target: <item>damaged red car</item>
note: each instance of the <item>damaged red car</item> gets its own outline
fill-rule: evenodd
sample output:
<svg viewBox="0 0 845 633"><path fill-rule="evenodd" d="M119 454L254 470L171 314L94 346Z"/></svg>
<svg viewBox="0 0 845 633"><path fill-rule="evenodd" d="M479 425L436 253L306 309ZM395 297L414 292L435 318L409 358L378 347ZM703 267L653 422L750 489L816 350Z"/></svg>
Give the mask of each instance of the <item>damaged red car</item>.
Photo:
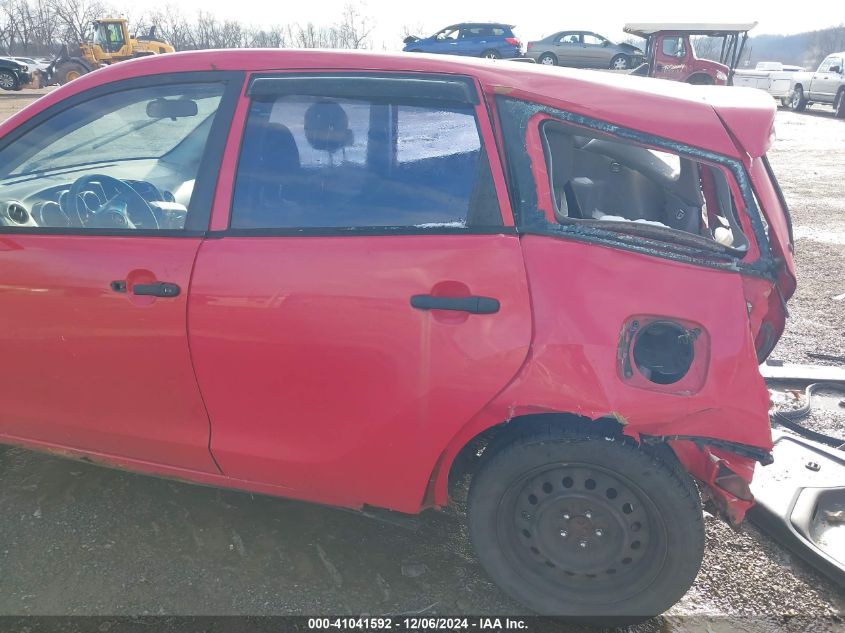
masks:
<svg viewBox="0 0 845 633"><path fill-rule="evenodd" d="M757 367L779 339L794 286L789 214L765 154L773 138L774 105L764 93L482 60L308 51L207 51L135 60L89 74L36 101L0 126L0 338L5 361L0 370L0 442L182 480L352 508L372 507L412 514L450 504L450 486L470 482L466 517L479 560L498 586L535 612L574 616L646 617L665 611L689 589L703 560L704 532L699 489L737 523L754 501L748 489L756 464L770 461L769 395Z"/></svg>

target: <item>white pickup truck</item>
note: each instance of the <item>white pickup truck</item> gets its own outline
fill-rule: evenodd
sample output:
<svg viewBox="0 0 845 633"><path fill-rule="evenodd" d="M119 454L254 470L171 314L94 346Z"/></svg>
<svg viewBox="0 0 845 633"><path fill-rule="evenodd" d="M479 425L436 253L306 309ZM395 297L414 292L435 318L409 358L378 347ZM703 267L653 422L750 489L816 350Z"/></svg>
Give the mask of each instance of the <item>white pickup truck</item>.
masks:
<svg viewBox="0 0 845 633"><path fill-rule="evenodd" d="M764 61L757 63L753 70L735 70L732 85L757 88L767 92L784 105L788 105L793 91L793 75L797 72L803 72L804 68L797 66L787 65L777 62Z"/></svg>
<svg viewBox="0 0 845 633"><path fill-rule="evenodd" d="M822 62L817 71L796 73L792 77L792 93L789 104L792 109L799 112L804 110L806 106L813 103L832 104L836 118L845 118L845 71L845 51L828 55Z"/></svg>

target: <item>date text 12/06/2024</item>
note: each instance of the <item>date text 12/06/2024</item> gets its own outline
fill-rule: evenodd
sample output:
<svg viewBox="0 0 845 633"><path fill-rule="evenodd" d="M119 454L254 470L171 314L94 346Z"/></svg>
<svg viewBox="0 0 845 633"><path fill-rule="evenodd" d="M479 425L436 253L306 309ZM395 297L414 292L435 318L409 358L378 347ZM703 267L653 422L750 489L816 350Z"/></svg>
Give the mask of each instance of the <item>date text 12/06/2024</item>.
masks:
<svg viewBox="0 0 845 633"><path fill-rule="evenodd" d="M457 617L453 618L442 617L342 617L340 618L309 618L307 626L309 630L398 630L403 631L440 630L444 631L453 630L525 630L529 628L524 618L479 617L475 618Z"/></svg>

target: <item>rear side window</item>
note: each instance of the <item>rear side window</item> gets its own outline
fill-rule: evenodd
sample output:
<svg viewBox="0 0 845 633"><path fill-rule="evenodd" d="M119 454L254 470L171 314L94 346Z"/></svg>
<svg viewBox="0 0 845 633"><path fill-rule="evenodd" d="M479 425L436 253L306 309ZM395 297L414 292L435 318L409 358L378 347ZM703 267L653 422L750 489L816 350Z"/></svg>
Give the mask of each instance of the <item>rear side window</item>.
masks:
<svg viewBox="0 0 845 633"><path fill-rule="evenodd" d="M232 228L362 228L366 227L469 228L502 224L489 166L478 129L473 106L395 99L285 95L253 98L244 133L232 205L231 224Z"/></svg>
<svg viewBox="0 0 845 633"><path fill-rule="evenodd" d="M719 167L608 136L587 132L580 128L549 120L542 124L541 133L555 218L559 224L594 223L605 228L626 231L645 226L680 231L741 251L748 247L737 216L737 208L724 171Z"/></svg>

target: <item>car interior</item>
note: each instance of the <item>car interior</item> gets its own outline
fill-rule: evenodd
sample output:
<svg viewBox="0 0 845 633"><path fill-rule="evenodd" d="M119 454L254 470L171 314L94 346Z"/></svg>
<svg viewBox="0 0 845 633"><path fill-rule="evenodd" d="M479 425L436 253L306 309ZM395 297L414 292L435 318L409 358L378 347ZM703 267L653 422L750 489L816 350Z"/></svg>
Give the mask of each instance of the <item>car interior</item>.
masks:
<svg viewBox="0 0 845 633"><path fill-rule="evenodd" d="M448 107L441 104L387 103L355 99L335 99L305 96L285 96L269 101L254 100L242 145L232 211L232 228L298 228L387 226L454 227L502 224L492 182L488 161L482 148L471 106Z"/></svg>
<svg viewBox="0 0 845 633"><path fill-rule="evenodd" d="M219 84L195 84L187 89L183 86L146 88L133 95L128 91L85 102L57 114L2 150L0 160L4 166L0 179L0 225L31 228L112 229L184 229L191 197L205 146L222 91Z"/></svg>
<svg viewBox="0 0 845 633"><path fill-rule="evenodd" d="M737 251L747 250L747 243L737 216L737 209L725 173L721 168L675 154L650 148L554 121L542 123L541 132L556 222L560 224L595 224L614 231L646 233L671 239L679 231Z"/></svg>

